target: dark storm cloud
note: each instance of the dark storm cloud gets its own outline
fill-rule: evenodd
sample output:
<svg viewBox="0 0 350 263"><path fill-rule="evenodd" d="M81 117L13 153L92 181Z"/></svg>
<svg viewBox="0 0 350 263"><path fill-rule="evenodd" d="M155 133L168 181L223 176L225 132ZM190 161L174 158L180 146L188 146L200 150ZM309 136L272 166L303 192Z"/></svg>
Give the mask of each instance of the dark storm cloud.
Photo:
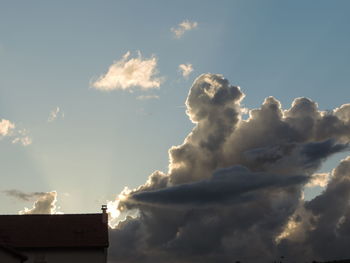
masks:
<svg viewBox="0 0 350 263"><path fill-rule="evenodd" d="M311 200L302 204L301 209L297 209L295 213L297 217L295 230L281 242L280 247L284 254L292 257L294 253L300 254L300 258L311 257L317 260L329 260L345 258L349 258L349 254L348 245L350 241L350 158L347 157L333 170L331 178L324 192L318 196Z"/></svg>
<svg viewBox="0 0 350 263"><path fill-rule="evenodd" d="M157 205L186 205L197 206L220 205L231 205L238 202L239 203L256 199L255 191L262 189L268 190L273 187L280 188L301 184L306 182L308 178L305 176L293 176L283 177L276 175L264 173L253 173L243 167L236 166L231 168L220 169L214 173L212 178L193 183L183 184L165 188L159 190L142 192L136 193L131 195L128 201L133 202L138 202Z"/></svg>
<svg viewBox="0 0 350 263"><path fill-rule="evenodd" d="M320 166L325 159L333 154L348 150L349 150L349 144L338 143L333 139L329 139L321 142L297 143L287 143L274 146L269 146L245 151L244 155L246 159L255 164L255 167L262 166L266 169L268 166L272 166L276 169L280 166L286 165L286 162L292 163L295 169L297 167L305 173L308 173L309 170L314 171Z"/></svg>
<svg viewBox="0 0 350 263"><path fill-rule="evenodd" d="M350 170L349 159L344 160L333 172L325 191L309 202L303 201L303 189L327 158L333 154L347 150L350 139L350 105L344 105L334 110L326 112L320 111L316 103L307 98L296 98L289 109L284 110L278 100L273 97L266 98L260 108L250 110L248 119L244 120L240 117L245 110L239 105L244 96L239 87L233 86L219 74L205 74L198 77L193 83L186 102L188 117L196 125L181 145L172 147L169 151L169 169L167 173L155 171L144 185L125 193L119 203L119 209L124 213L139 210L138 217L128 217L111 231L110 262L170 262L175 263L210 262L271 262L283 255L287 255L290 263L315 259L322 260L331 258L350 257L346 244L350 242L350 187L349 178Z"/></svg>
<svg viewBox="0 0 350 263"><path fill-rule="evenodd" d="M320 142L311 142L304 145L301 150L301 154L303 155L306 166L313 166L314 163L317 162L321 161L333 154L347 150L349 150L349 145L347 144L338 144L332 139L328 139L328 140Z"/></svg>

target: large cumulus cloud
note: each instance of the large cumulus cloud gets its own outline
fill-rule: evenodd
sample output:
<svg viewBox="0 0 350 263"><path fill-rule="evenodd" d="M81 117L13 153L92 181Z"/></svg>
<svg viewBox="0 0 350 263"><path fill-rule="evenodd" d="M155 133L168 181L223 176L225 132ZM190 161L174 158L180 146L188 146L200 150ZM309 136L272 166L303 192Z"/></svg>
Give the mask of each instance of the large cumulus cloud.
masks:
<svg viewBox="0 0 350 263"><path fill-rule="evenodd" d="M296 98L289 109L284 110L279 101L272 97L267 97L259 109L249 110L249 119L240 118L245 111L240 105L244 95L239 87L233 86L219 74L203 74L194 81L186 101L188 116L195 126L182 145L172 147L169 151L169 170L165 173L158 171L151 174L147 182L136 189L124 191L116 202L124 220L115 225L111 232L110 262L224 262L239 260L243 262L270 262L284 255L292 262L316 259L323 260L350 256L346 246L350 240L350 159L345 160L331 173L326 190L310 202L303 201L303 190L305 185L312 184L320 175L316 173L323 161L333 154L348 150L350 137L350 105L344 105L332 111L320 111L316 103L306 98ZM129 211L138 211L137 216L128 216Z"/></svg>

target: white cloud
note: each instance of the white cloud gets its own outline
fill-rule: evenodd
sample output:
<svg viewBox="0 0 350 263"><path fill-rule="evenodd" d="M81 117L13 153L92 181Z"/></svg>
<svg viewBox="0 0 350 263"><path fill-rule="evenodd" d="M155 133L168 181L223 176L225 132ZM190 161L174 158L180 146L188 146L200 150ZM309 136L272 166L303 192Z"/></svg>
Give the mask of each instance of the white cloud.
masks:
<svg viewBox="0 0 350 263"><path fill-rule="evenodd" d="M19 143L23 145L23 146L27 146L31 144L32 144L32 140L29 136L25 136L23 137L18 137L12 140L13 145L14 144Z"/></svg>
<svg viewBox="0 0 350 263"><path fill-rule="evenodd" d="M100 90L111 90L120 89L125 90L129 89L133 87L139 87L142 89L146 89L159 88L161 83L161 79L154 76L157 74L157 59L153 56L148 59L143 59L140 52L138 52L138 56L135 58L130 58L130 52L127 52L122 59L113 63L109 68L106 74L102 75L94 82L92 84L93 87Z"/></svg>
<svg viewBox="0 0 350 263"><path fill-rule="evenodd" d="M48 119L48 122L52 122L56 120L60 115L62 119L63 117L64 119L64 114L59 107L57 107L51 111Z"/></svg>
<svg viewBox="0 0 350 263"><path fill-rule="evenodd" d="M189 31L198 27L198 23L194 21L192 22L188 20L185 20L182 22L176 27L171 28L171 30L175 35L176 38L181 38L186 31Z"/></svg>
<svg viewBox="0 0 350 263"><path fill-rule="evenodd" d="M328 173L315 173L317 174L313 174L310 181L306 184L306 187L314 187L316 186L325 187L328 183L330 176L330 174Z"/></svg>
<svg viewBox="0 0 350 263"><path fill-rule="evenodd" d="M9 135L10 131L15 128L15 124L14 124L8 120L4 119L3 118L0 122L0 134L1 136L5 136Z"/></svg>
<svg viewBox="0 0 350 263"><path fill-rule="evenodd" d="M24 145L22 146L27 146L31 144L32 144L32 138L28 136L28 131L26 129L23 129L15 131L13 137L12 142L13 144L17 144L18 143Z"/></svg>
<svg viewBox="0 0 350 263"><path fill-rule="evenodd" d="M157 95L143 95L139 96L135 99L142 100L157 99L159 99L159 96Z"/></svg>
<svg viewBox="0 0 350 263"><path fill-rule="evenodd" d="M28 136L28 133L26 129L20 129L16 128L16 125L10 121L3 118L0 122L0 139L5 138L5 137L11 139L13 144L19 143L23 145L24 146L30 145L32 143L32 139Z"/></svg>
<svg viewBox="0 0 350 263"><path fill-rule="evenodd" d="M188 64L181 64L179 65L179 69L182 74L182 76L186 78L187 77L190 75L193 70L192 64L186 63Z"/></svg>

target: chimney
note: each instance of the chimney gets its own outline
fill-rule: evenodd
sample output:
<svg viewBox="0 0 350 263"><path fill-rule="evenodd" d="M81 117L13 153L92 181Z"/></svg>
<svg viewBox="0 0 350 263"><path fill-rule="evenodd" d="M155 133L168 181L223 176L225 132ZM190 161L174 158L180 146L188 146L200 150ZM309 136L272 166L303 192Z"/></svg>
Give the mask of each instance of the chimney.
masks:
<svg viewBox="0 0 350 263"><path fill-rule="evenodd" d="M102 205L101 209L102 211L102 222L105 224L109 223L108 222L108 216L107 209L107 205Z"/></svg>

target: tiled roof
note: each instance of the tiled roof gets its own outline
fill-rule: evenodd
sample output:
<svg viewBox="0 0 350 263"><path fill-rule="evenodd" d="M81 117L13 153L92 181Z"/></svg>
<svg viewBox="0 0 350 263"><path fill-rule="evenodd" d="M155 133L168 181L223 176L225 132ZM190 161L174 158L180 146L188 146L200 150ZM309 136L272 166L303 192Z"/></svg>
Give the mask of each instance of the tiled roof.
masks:
<svg viewBox="0 0 350 263"><path fill-rule="evenodd" d="M0 244L5 244L15 248L36 248L43 247L47 248L68 247L108 247L108 227L107 222L103 222L103 214L67 214L63 215L0 215Z"/></svg>

